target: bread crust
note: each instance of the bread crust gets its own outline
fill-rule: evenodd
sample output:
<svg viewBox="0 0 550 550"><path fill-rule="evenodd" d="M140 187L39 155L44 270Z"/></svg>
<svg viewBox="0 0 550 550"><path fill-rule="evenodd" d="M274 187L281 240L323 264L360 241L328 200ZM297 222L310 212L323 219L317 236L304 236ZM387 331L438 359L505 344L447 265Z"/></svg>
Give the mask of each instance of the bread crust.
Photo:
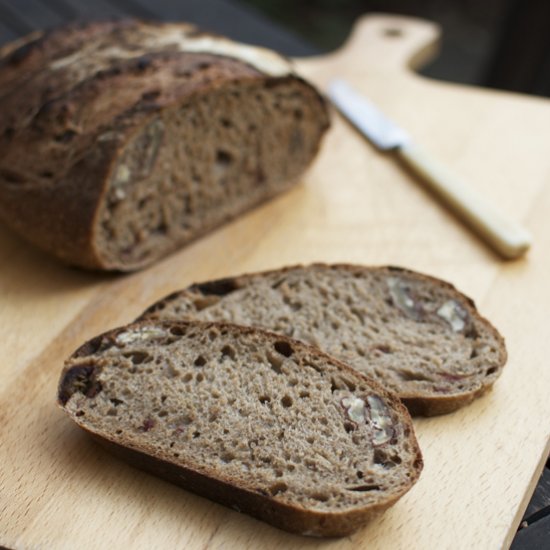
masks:
<svg viewBox="0 0 550 550"><path fill-rule="evenodd" d="M422 273L396 266L373 266L369 267L343 263L337 264L316 263L309 265L299 264L282 268L255 273L245 274L202 283L196 283L180 291L176 291L159 300L138 317L138 320L154 317L155 311L163 308L166 303L178 299L182 296L195 293L223 295L232 289L236 289L246 286L248 282L258 278L284 274L297 269L321 270L332 269L343 270L353 273L365 270L376 270L391 273L403 273L448 290L460 303L464 303L470 316L484 325L498 343L499 361L499 368L503 367L507 360L507 352L504 338L490 322L477 311L474 301L460 292L450 283ZM430 395L423 393L405 393L398 395L413 416L435 416L451 413L467 405L488 392L492 388L497 377L495 376L477 390L441 395Z"/></svg>
<svg viewBox="0 0 550 550"><path fill-rule="evenodd" d="M205 332L212 328L221 330L228 328L242 334L253 334L288 343L295 349L311 353L336 365L345 373L362 379L378 394L391 403L402 421L409 426L408 441L415 459L410 472L409 484L398 493L382 498L380 502L363 507L356 507L337 512L311 510L284 502L264 492L240 486L230 479L207 467L203 471L158 457L153 449L139 448L122 438L118 441L82 425L65 407L72 391L69 386L71 369L75 366L70 364L70 359L84 357L96 351L103 340L114 342L118 333L137 328L150 322L142 321L110 330L88 341L78 348L64 366L58 386L57 403L79 426L113 454L134 466L171 482L204 497L267 522L283 530L298 534L319 537L340 537L350 535L391 506L416 483L423 468L423 459L414 431L409 413L397 397L373 380L352 369L347 365L312 346L285 336L261 329L225 323L192 321L184 322L161 322L158 326L199 326Z"/></svg>
<svg viewBox="0 0 550 550"><path fill-rule="evenodd" d="M98 215L114 168L124 146L156 116L170 108L182 106L202 95L229 85L242 85L253 82L280 83L290 78L313 90L310 85L291 72L272 76L241 60L217 54L181 51L163 37L168 34L181 32L192 38L206 35L188 24L157 24L126 20L73 25L27 38L18 46L6 46L0 52L0 217L13 229L31 242L69 263L90 269L129 270L140 268L151 260L125 265L124 261L111 262L98 248ZM324 99L315 91L321 110L326 110ZM201 236L200 230L192 238Z"/></svg>

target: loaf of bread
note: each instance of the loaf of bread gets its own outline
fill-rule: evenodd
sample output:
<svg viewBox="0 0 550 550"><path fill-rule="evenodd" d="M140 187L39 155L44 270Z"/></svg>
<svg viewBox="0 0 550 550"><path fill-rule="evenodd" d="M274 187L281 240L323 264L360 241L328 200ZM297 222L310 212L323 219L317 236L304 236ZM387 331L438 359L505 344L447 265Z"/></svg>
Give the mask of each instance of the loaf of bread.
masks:
<svg viewBox="0 0 550 550"><path fill-rule="evenodd" d="M282 336L256 329L217 323L144 321L105 333L85 344L68 359L59 383L58 402L73 420L120 457L137 466L220 503L249 514L287 531L314 536L341 536L349 534L392 504L416 482L423 465L409 414L397 398L376 383L315 348Z"/></svg>
<svg viewBox="0 0 550 550"><path fill-rule="evenodd" d="M315 156L328 123L327 106L317 90L294 73L288 60L268 50L239 44L224 38L203 33L190 25L128 21L77 24L30 37L0 49L0 217L23 237L69 263L88 268L111 270L132 270L141 268L259 203L291 187L298 179Z"/></svg>
<svg viewBox="0 0 550 550"><path fill-rule="evenodd" d="M318 264L305 267L300 266L198 284L160 300L146 311L142 318L220 320L245 325L259 326L313 344L380 382L385 387L397 393L413 415L437 415L453 411L485 393L499 376L507 357L504 340L493 326L478 313L473 302L446 282L401 268Z"/></svg>

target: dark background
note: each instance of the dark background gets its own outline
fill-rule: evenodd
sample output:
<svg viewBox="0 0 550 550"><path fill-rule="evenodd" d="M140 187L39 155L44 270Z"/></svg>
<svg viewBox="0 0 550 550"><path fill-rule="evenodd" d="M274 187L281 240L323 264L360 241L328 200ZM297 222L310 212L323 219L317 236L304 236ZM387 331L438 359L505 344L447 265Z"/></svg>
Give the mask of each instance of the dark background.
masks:
<svg viewBox="0 0 550 550"><path fill-rule="evenodd" d="M115 17L130 14L144 18L185 19L236 39L275 48L288 55L301 56L331 50L342 44L356 17L369 12L383 12L418 16L438 22L444 28L441 55L422 71L424 75L444 80L504 89L550 97L550 0L0 0L0 44L35 29L57 25L71 19Z"/></svg>
<svg viewBox="0 0 550 550"><path fill-rule="evenodd" d="M303 0L243 0L243 4L250 5L266 14L323 51L334 49L343 42L356 18L366 12L380 12L412 15L425 18L438 22L444 30L441 55L430 66L425 68L422 73L439 79L506 89L540 95L550 96L550 0L515 0Z"/></svg>

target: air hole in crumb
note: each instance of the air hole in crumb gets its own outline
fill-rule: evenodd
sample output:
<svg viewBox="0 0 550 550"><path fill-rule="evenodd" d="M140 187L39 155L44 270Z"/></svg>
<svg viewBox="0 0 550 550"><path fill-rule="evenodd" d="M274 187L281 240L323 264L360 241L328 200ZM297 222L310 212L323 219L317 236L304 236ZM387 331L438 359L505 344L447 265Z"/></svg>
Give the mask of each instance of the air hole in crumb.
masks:
<svg viewBox="0 0 550 550"><path fill-rule="evenodd" d="M208 336L210 340L210 341L214 341L217 339L219 335L217 331L211 330L210 332L209 330Z"/></svg>
<svg viewBox="0 0 550 550"><path fill-rule="evenodd" d="M123 432L122 431L121 429L117 429L115 433L118 435L119 435Z"/></svg>
<svg viewBox="0 0 550 550"><path fill-rule="evenodd" d="M269 403L271 401L271 397L266 395L263 395L259 397L259 400L261 404Z"/></svg>
<svg viewBox="0 0 550 550"><path fill-rule="evenodd" d="M355 424L351 422L345 422L344 424L344 428L347 433L349 433L355 430L356 428Z"/></svg>
<svg viewBox="0 0 550 550"><path fill-rule="evenodd" d="M195 439L199 437L200 437L201 433L198 431L194 431L192 435L193 439Z"/></svg>
<svg viewBox="0 0 550 550"><path fill-rule="evenodd" d="M288 486L284 483L283 482L279 482L274 484L268 489L271 495L271 496L275 496L278 494L286 492L288 490Z"/></svg>
<svg viewBox="0 0 550 550"><path fill-rule="evenodd" d="M141 364L145 362L149 362L153 360L153 357L148 354L149 353L143 352L138 351L136 352L132 352L123 354L123 355L131 360L133 364Z"/></svg>
<svg viewBox="0 0 550 550"><path fill-rule="evenodd" d="M110 416L117 416L117 409L115 407L111 407L107 412L107 415Z"/></svg>
<svg viewBox="0 0 550 550"><path fill-rule="evenodd" d="M236 351L233 347L229 345L225 345L222 349L221 351L222 357L223 358L227 357L233 360L235 360L237 355Z"/></svg>
<svg viewBox="0 0 550 550"><path fill-rule="evenodd" d="M198 382L202 382L204 379L204 377L202 373L198 373L196 376L196 381Z"/></svg>
<svg viewBox="0 0 550 550"><path fill-rule="evenodd" d="M81 410L80 410L75 413L75 416L80 417L85 415L85 412Z"/></svg>
<svg viewBox="0 0 550 550"><path fill-rule="evenodd" d="M326 417L319 417L319 422L323 425L328 425L328 421Z"/></svg>
<svg viewBox="0 0 550 550"><path fill-rule="evenodd" d="M486 372L486 374L487 376L492 374L496 372L497 371L497 367L493 367L489 368Z"/></svg>
<svg viewBox="0 0 550 550"><path fill-rule="evenodd" d="M172 326L169 330L169 331L172 335L181 336L185 335L186 332L184 328L179 326Z"/></svg>
<svg viewBox="0 0 550 550"><path fill-rule="evenodd" d="M165 410L161 410L160 412L159 410L158 417L163 417L167 416L168 412Z"/></svg>
<svg viewBox="0 0 550 550"><path fill-rule="evenodd" d="M290 396L286 395L281 399L281 405L282 403L283 407L288 408L292 406L293 402L292 398Z"/></svg>
<svg viewBox="0 0 550 550"><path fill-rule="evenodd" d="M386 468L390 468L395 466L395 462L381 449L375 449L374 453L373 458L374 463L380 465L384 466Z"/></svg>
<svg viewBox="0 0 550 550"><path fill-rule="evenodd" d="M206 363L207 362L204 356L200 355L195 359L194 364L195 366L200 367L204 366Z"/></svg>
<svg viewBox="0 0 550 550"><path fill-rule="evenodd" d="M277 341L274 345L274 349L279 353L287 358L291 356L294 352L291 346L288 342L284 341Z"/></svg>
<svg viewBox="0 0 550 550"><path fill-rule="evenodd" d="M228 152L223 150L217 150L216 155L216 162L218 166L225 167L229 166L233 161L233 159L232 155Z"/></svg>
<svg viewBox="0 0 550 550"><path fill-rule="evenodd" d="M364 475L363 472L358 470L356 473L357 477L357 478L362 479Z"/></svg>
<svg viewBox="0 0 550 550"><path fill-rule="evenodd" d="M310 436L309 435L306 439L307 443L311 445L312 444L313 444L315 440L314 437Z"/></svg>
<svg viewBox="0 0 550 550"><path fill-rule="evenodd" d="M228 128L232 126L232 122L228 119L224 118L221 118L220 121L221 125L226 128Z"/></svg>
<svg viewBox="0 0 550 550"><path fill-rule="evenodd" d="M115 407L125 402L121 400L116 398L111 398L110 400L111 402Z"/></svg>
<svg viewBox="0 0 550 550"><path fill-rule="evenodd" d="M220 457L221 461L225 463L229 463L233 461L236 458L234 454L230 452L224 452Z"/></svg>
<svg viewBox="0 0 550 550"><path fill-rule="evenodd" d="M323 493L315 493L311 495L312 498L320 502L326 502L329 500L329 496L327 494Z"/></svg>
<svg viewBox="0 0 550 550"><path fill-rule="evenodd" d="M192 380L193 377L191 373L188 373L184 375L183 380L184 382L188 382Z"/></svg>
<svg viewBox="0 0 550 550"><path fill-rule="evenodd" d="M299 397L301 398L305 398L310 397L310 393L307 391L302 391L299 393Z"/></svg>

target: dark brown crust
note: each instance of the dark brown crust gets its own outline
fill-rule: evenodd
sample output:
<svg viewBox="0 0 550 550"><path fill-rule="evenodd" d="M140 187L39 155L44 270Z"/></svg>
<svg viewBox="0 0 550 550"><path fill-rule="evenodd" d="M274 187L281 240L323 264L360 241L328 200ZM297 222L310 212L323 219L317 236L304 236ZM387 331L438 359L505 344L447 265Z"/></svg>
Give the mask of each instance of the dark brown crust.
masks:
<svg viewBox="0 0 550 550"><path fill-rule="evenodd" d="M460 292L451 284L445 281L401 267L391 266L375 266L369 267L350 264L336 264L316 263L308 266L300 265L289 266L284 268L255 273L245 274L231 278L225 278L218 281L210 281L193 285L178 292L174 292L159 300L144 311L136 320L143 320L153 315L156 310L163 307L167 302L175 300L184 294L201 292L202 288L216 288L220 283L226 288L232 287L236 289L246 286L247 282L258 277L282 274L299 268L318 269L342 269L354 272L366 270L383 270L408 274L420 280L428 281L437 286L448 289L462 302L467 303L468 313L479 322L483 324L499 343L499 358L501 368L506 363L507 355L505 340L493 325L477 311L474 301ZM467 405L491 389L495 381L494 378L491 382L474 391L445 395L405 394L399 396L413 416L435 416L451 413Z"/></svg>
<svg viewBox="0 0 550 550"><path fill-rule="evenodd" d="M82 428L105 448L119 458L135 467L162 478L194 493L226 506L264 521L280 529L297 534L324 537L338 537L350 535L396 502L401 497L397 497L378 505L372 506L368 511L360 510L331 514L305 510L280 503L265 495L238 487L232 484L209 476L185 467L174 464L112 441L106 438Z"/></svg>
<svg viewBox="0 0 550 550"><path fill-rule="evenodd" d="M327 111L324 99L306 82L295 75L272 77L241 61L224 56L176 51L168 45L155 51L136 51L136 57L115 59L105 66L104 58L95 68L89 58L81 75L75 68L48 69L50 64L79 53L80 49L97 39L112 41L113 47L134 40L128 47L131 52L139 41L140 33L153 29L159 32L164 28L190 30L192 26L123 20L118 21L75 24L27 38L18 46L5 46L0 52L0 217L14 230L31 242L69 263L87 268L127 271L140 268L156 258L129 265L123 261L111 262L97 248L98 221L100 209L113 168L124 145L160 111L183 104L223 86L255 82L278 84L287 79L301 83L314 91L322 111ZM191 237L197 238L213 228L209 227ZM273 195L262 197L258 202L270 199ZM111 139L102 140L108 134L114 135ZM175 249L185 243L174 243Z"/></svg>
<svg viewBox="0 0 550 550"><path fill-rule="evenodd" d="M370 520L391 506L416 483L423 468L423 461L409 413L397 397L374 381L314 347L287 337L257 328L214 322L160 322L159 326L179 326L200 325L205 332L210 328L222 329L228 327L242 334L254 334L283 341L297 349L314 354L329 361L350 374L363 379L376 392L390 402L397 412L402 422L407 423L410 429L409 442L416 457L409 479L410 484L401 491L373 505L340 512L315 511L287 504L261 492L236 486L229 478L225 479L216 472L205 469L203 472L166 460L140 449L125 441L116 442L79 424L78 420L63 407L69 398L72 366L67 363L62 371L58 387L57 402L80 427L116 456L137 467L200 495L267 522L283 530L304 535L323 537L337 537L350 535ZM75 351L71 357L83 357L96 348L100 340L114 341L118 333L148 323L144 321L108 331L87 342Z"/></svg>

